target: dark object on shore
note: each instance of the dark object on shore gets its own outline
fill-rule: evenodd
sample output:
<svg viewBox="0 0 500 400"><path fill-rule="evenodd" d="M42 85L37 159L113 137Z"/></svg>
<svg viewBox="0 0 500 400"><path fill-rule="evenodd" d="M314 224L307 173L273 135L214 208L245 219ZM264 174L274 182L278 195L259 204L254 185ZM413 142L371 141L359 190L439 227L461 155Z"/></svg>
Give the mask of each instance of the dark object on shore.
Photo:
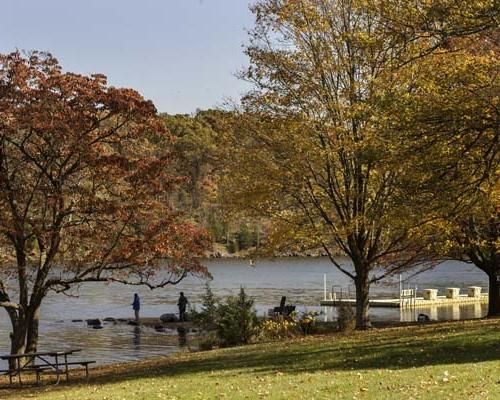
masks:
<svg viewBox="0 0 500 400"><path fill-rule="evenodd" d="M286 305L286 296L282 296L279 307L275 307L272 311L274 315L278 315L289 316L294 310L295 312L296 306L294 305Z"/></svg>
<svg viewBox="0 0 500 400"><path fill-rule="evenodd" d="M423 315L422 313L418 315L417 320L419 322L426 322L430 321L430 319L428 315L424 314Z"/></svg>
<svg viewBox="0 0 500 400"><path fill-rule="evenodd" d="M76 322L74 323L79 322L83 322L83 320L81 319L74 319L70 322Z"/></svg>
<svg viewBox="0 0 500 400"><path fill-rule="evenodd" d="M274 313L281 314L283 312L286 302L286 296L282 296L280 303L280 306L274 308L273 311Z"/></svg>
<svg viewBox="0 0 500 400"><path fill-rule="evenodd" d="M102 326L102 321L99 319L87 319L86 321L88 326Z"/></svg>
<svg viewBox="0 0 500 400"><path fill-rule="evenodd" d="M160 319L163 323L178 322L179 320L175 314L169 313L167 313L160 316Z"/></svg>
<svg viewBox="0 0 500 400"><path fill-rule="evenodd" d="M139 322L134 320L128 320L127 323L128 325L137 326L139 325Z"/></svg>
<svg viewBox="0 0 500 400"><path fill-rule="evenodd" d="M296 307L295 305L286 305L283 310L283 313L281 313L285 316L288 316L293 312L295 311Z"/></svg>
<svg viewBox="0 0 500 400"><path fill-rule="evenodd" d="M95 329L103 329L103 325L92 325L92 328Z"/></svg>
<svg viewBox="0 0 500 400"><path fill-rule="evenodd" d="M154 328L156 332L165 332L165 327L164 327L161 325L155 325Z"/></svg>
<svg viewBox="0 0 500 400"><path fill-rule="evenodd" d="M129 320L125 318L118 318L117 321L120 322L126 322Z"/></svg>
<svg viewBox="0 0 500 400"><path fill-rule="evenodd" d="M107 317L102 321L107 322L116 322L116 319L111 317Z"/></svg>

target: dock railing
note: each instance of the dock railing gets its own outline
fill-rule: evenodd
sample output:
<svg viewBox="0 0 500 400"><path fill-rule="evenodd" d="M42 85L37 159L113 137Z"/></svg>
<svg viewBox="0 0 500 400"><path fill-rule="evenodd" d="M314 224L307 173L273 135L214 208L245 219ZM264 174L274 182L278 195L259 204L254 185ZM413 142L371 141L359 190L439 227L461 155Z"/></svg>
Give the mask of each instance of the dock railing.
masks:
<svg viewBox="0 0 500 400"><path fill-rule="evenodd" d="M402 289L400 292L400 306L401 308L408 307L414 307L416 303L416 290L413 288L410 288L406 289Z"/></svg>
<svg viewBox="0 0 500 400"><path fill-rule="evenodd" d="M336 301L349 300L354 299L356 298L354 286L352 285L347 286L349 287L343 287L340 285L332 285L331 292L331 300Z"/></svg>
<svg viewBox="0 0 500 400"><path fill-rule="evenodd" d="M400 278L400 288L399 301L400 309L410 309L413 313L413 319L416 319L416 310L417 290L417 286L407 282L403 282ZM402 312L401 317L402 319Z"/></svg>

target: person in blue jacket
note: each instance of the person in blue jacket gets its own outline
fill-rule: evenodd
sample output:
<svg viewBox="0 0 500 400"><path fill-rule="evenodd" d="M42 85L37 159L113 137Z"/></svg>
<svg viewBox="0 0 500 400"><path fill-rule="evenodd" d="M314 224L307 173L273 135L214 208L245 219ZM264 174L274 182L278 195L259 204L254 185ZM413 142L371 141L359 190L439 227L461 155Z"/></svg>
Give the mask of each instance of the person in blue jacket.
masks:
<svg viewBox="0 0 500 400"><path fill-rule="evenodd" d="M139 323L139 319L140 303L140 299L138 294L136 292L134 295L134 299L132 305L135 315L135 320L138 324Z"/></svg>

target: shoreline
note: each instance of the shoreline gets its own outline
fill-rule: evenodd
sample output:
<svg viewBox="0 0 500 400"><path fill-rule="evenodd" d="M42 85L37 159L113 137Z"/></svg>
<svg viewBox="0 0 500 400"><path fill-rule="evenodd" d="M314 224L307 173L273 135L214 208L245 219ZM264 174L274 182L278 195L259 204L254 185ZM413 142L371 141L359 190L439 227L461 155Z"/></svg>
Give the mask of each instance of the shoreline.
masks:
<svg viewBox="0 0 500 400"><path fill-rule="evenodd" d="M320 249L301 251L292 251L292 250L275 254L268 254L264 253L260 254L256 253L257 249L255 246L247 249L238 251L234 253L230 253L223 244L215 243L212 250L205 253L204 260L225 259L257 259L261 258L266 259L270 258L275 259L294 257L292 258L315 258L328 257L328 254ZM341 254L334 254L335 257L345 257Z"/></svg>
<svg viewBox="0 0 500 400"><path fill-rule="evenodd" d="M122 318L108 318L101 320L107 324L136 326L149 328L157 330L160 327L166 330L176 331L179 328L184 329L187 334L198 334L202 329L191 321L177 322L164 322L158 317L145 317L139 319L139 324L136 324L132 318L128 319ZM500 319L500 317L467 318L456 320L452 319L442 320L429 320L424 322L412 321L388 320L375 320L371 321L372 329L406 328L407 327L420 327L428 325L433 325L474 322L480 321ZM332 334L337 333L337 320L327 321L317 320L315 326L321 330L326 327L331 329L327 332L321 332L321 334L330 333ZM59 321L62 323L70 323L74 321ZM265 319L259 316L259 322ZM85 322L87 320L77 320Z"/></svg>

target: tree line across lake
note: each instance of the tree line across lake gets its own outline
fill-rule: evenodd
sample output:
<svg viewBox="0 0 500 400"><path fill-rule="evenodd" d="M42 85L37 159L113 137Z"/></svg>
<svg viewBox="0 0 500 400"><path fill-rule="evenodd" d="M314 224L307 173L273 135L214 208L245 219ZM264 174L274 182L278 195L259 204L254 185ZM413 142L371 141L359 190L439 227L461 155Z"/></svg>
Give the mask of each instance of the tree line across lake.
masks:
<svg viewBox="0 0 500 400"><path fill-rule="evenodd" d="M216 242L225 245L230 252L256 247L260 254L317 251L327 255L334 266L353 279L356 289L356 327L369 327L368 298L370 284L405 269L431 266L448 257L472 262L489 276L489 315L500 315L498 100L498 9L493 1L456 1L358 0L259 0L251 7L256 19L245 50L251 65L240 75L254 87L236 105L184 115L159 114L152 103L133 90L110 87L103 75L86 76L65 72L53 56L42 52L0 54L0 304L7 312L12 323L11 352L36 351L40 305L48 292L68 293L73 286L90 282L117 282L158 288L177 283L189 274L209 275L200 260ZM354 271L344 269L334 258L341 253L352 260Z"/></svg>

